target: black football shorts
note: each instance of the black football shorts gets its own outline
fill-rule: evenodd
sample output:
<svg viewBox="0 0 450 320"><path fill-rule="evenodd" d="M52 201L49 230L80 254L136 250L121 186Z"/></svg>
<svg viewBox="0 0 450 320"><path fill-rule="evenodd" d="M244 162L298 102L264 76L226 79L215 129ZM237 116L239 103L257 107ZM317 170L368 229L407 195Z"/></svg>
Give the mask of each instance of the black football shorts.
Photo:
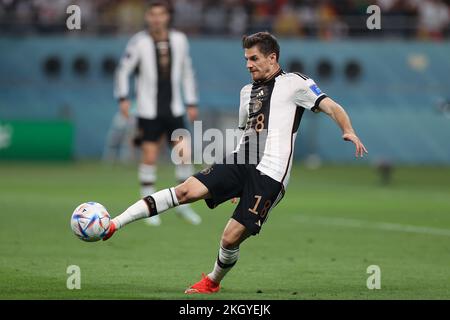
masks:
<svg viewBox="0 0 450 320"><path fill-rule="evenodd" d="M240 200L231 217L243 225L254 235L259 233L262 225L267 220L269 211L280 201L284 194L283 184L258 171L255 164L227 164L224 159L224 164L215 164L195 174L194 177L204 184L210 192L211 198L204 200L210 209L214 208L222 203L235 197L239 197ZM235 156L232 153L231 157Z"/></svg>
<svg viewBox="0 0 450 320"><path fill-rule="evenodd" d="M135 139L135 144L138 145L145 141L150 142L156 142L165 134L169 143L171 140L171 136L173 131L177 129L186 129L185 121L183 115L178 117L160 117L153 119L138 118L137 125L137 133Z"/></svg>

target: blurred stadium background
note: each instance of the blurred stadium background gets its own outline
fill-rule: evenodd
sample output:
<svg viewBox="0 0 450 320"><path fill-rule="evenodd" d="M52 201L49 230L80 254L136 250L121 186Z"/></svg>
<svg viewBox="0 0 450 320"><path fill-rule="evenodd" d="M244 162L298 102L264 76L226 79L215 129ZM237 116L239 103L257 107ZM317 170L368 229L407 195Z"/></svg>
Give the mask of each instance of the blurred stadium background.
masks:
<svg viewBox="0 0 450 320"><path fill-rule="evenodd" d="M338 260L350 250L365 252L363 248L353 248L359 243L374 241L372 256L359 259L365 266L382 261L390 267L394 290L375 297L390 298L449 298L448 243L450 231L450 1L434 0L328 0L318 1L306 0L250 1L173 0L173 26L188 34L199 90L202 128L236 128L240 88L250 80L242 57L241 35L263 30L271 31L280 39L282 67L288 71L300 71L315 79L322 90L346 108L359 135L369 150L369 156L359 162L354 160L352 146L341 141L339 129L326 117L306 114L297 141L292 191L278 210L292 216L305 212L370 221L381 221L422 228L435 228L432 233L400 230L398 235L382 229L350 233L343 222L302 219L304 223L289 231L300 238L285 238L289 243L316 244L317 273L309 276L321 280L321 271L327 274L316 293L317 282L306 283L310 291L302 297L294 288L266 296L270 298L372 298L365 289L341 293L337 285L330 293L324 286L340 274L328 273L322 253ZM91 263L67 229L69 216L78 203L93 199L104 203L114 215L136 199L138 192L134 159L126 156L120 159L125 164L112 168L102 166L108 135L118 108L112 93L115 68L130 36L143 28L144 0L0 0L0 161L1 254L0 267L0 297L77 297L64 291L64 264L74 260ZM118 242L104 246L105 250L122 250L113 267L122 267L125 251L136 245L138 235L165 243L173 240L159 229L152 235L142 226L133 227L137 234L122 233L130 247ZM214 258L219 232L232 207L226 207L213 217L206 216L202 231L212 228L210 246L200 246ZM176 293L145 295L147 288L139 287L140 272L136 268L125 281L138 286L127 295L115 286L116 294L99 297L136 297L171 298ZM67 8L71 3L81 7L81 30L66 30ZM368 30L366 8L373 3L381 7L381 30ZM198 244L195 231L174 221L166 232L183 232L195 248ZM284 221L275 216L266 233L282 240ZM56 236L39 234L23 214L43 229L54 213L58 218L50 223ZM34 264L47 270L37 274L27 273L30 281L40 280L30 287L19 273ZM240 295L232 292L224 298L260 298L249 282L250 289ZM173 184L169 168L162 169L160 187ZM189 270L186 278L177 273L174 282L183 285L198 274ZM415 263L416 279L400 261ZM104 254L82 244L92 259ZM343 264L354 272L355 262L344 258ZM152 254L164 260L167 246ZM61 280L60 289L41 289L54 283ZM283 271L295 278L301 276L287 267ZM245 259L235 274L245 274ZM209 268L212 259L202 258L203 267ZM148 248L140 248L133 257L141 257ZM319 245L316 234L331 242ZM307 198L296 203L295 191ZM360 192L365 194L356 202L351 196ZM70 257L55 246L64 244ZM309 185L316 187L320 194L310 192ZM94 285L88 297L97 297ZM412 247L392 245L411 242ZM357 280L364 283L364 269ZM162 293L166 289L160 283L156 285ZM186 259L187 264L194 269L195 263ZM177 242L187 240L178 234ZM391 185L380 189L380 182ZM389 259L382 255L390 249ZM237 285L238 280L231 278L230 283ZM348 279L337 284L353 283ZM199 212L207 208L198 204ZM106 282L97 285L105 289Z"/></svg>

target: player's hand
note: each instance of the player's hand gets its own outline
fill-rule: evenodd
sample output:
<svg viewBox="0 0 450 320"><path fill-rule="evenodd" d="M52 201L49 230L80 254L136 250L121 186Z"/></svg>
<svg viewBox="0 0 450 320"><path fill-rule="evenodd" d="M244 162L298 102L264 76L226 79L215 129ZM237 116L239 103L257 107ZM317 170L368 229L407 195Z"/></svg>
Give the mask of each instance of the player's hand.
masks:
<svg viewBox="0 0 450 320"><path fill-rule="evenodd" d="M131 104L129 100L128 99L124 99L119 102L120 111L125 118L128 118L129 116L129 111Z"/></svg>
<svg viewBox="0 0 450 320"><path fill-rule="evenodd" d="M198 109L196 105L188 105L187 108L187 115L188 119L190 122L194 122L198 117Z"/></svg>
<svg viewBox="0 0 450 320"><path fill-rule="evenodd" d="M341 137L346 141L350 141L354 143L356 148L355 155L357 157L363 157L364 153L368 154L368 151L360 140L355 134L351 133L346 133Z"/></svg>
<svg viewBox="0 0 450 320"><path fill-rule="evenodd" d="M234 204L236 204L238 202L238 198L236 197L235 197L231 199L231 203Z"/></svg>

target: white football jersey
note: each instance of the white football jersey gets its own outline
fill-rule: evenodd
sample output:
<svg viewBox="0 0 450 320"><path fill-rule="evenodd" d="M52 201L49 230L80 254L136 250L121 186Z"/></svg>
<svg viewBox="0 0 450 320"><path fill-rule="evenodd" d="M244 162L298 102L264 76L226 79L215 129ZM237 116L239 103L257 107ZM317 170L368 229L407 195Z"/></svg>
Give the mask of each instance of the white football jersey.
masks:
<svg viewBox="0 0 450 320"><path fill-rule="evenodd" d="M158 64L155 43L148 31L141 31L132 37L128 43L125 52L116 71L115 80L114 96L118 99L128 97L129 93L129 76L139 67L139 74L136 78L137 108L137 114L139 118L154 119L158 116ZM189 45L187 37L184 33L174 30L170 30L169 34L169 38L171 62L170 79L171 77L171 100L169 103L172 115L176 117L183 115L185 112L185 107L183 102L187 104L197 104L198 100L197 87L194 71L189 51ZM184 94L184 101L182 93Z"/></svg>
<svg viewBox="0 0 450 320"><path fill-rule="evenodd" d="M326 97L320 90L313 80L299 73L286 73L281 70L271 78L261 82L254 82L243 87L240 94L239 126L244 132L236 149L238 163L245 163L256 164L259 171L280 182L287 188L292 163L295 141L302 116L305 109L316 112L320 101Z"/></svg>

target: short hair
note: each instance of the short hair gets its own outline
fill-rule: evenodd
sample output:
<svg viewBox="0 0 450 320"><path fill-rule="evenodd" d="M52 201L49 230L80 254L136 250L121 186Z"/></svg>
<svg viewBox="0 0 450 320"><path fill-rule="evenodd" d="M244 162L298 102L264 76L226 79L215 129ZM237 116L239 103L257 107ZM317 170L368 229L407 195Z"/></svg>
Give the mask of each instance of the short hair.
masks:
<svg viewBox="0 0 450 320"><path fill-rule="evenodd" d="M170 15L172 12L172 7L169 1L159 0L153 0L147 2L147 10L151 9L154 7L160 6L165 8Z"/></svg>
<svg viewBox="0 0 450 320"><path fill-rule="evenodd" d="M244 49L248 49L256 45L261 52L266 56L272 53L276 53L276 60L278 61L280 53L280 47L276 39L273 35L266 31L267 32L260 32L252 34L248 36L244 35L242 39L242 46Z"/></svg>

